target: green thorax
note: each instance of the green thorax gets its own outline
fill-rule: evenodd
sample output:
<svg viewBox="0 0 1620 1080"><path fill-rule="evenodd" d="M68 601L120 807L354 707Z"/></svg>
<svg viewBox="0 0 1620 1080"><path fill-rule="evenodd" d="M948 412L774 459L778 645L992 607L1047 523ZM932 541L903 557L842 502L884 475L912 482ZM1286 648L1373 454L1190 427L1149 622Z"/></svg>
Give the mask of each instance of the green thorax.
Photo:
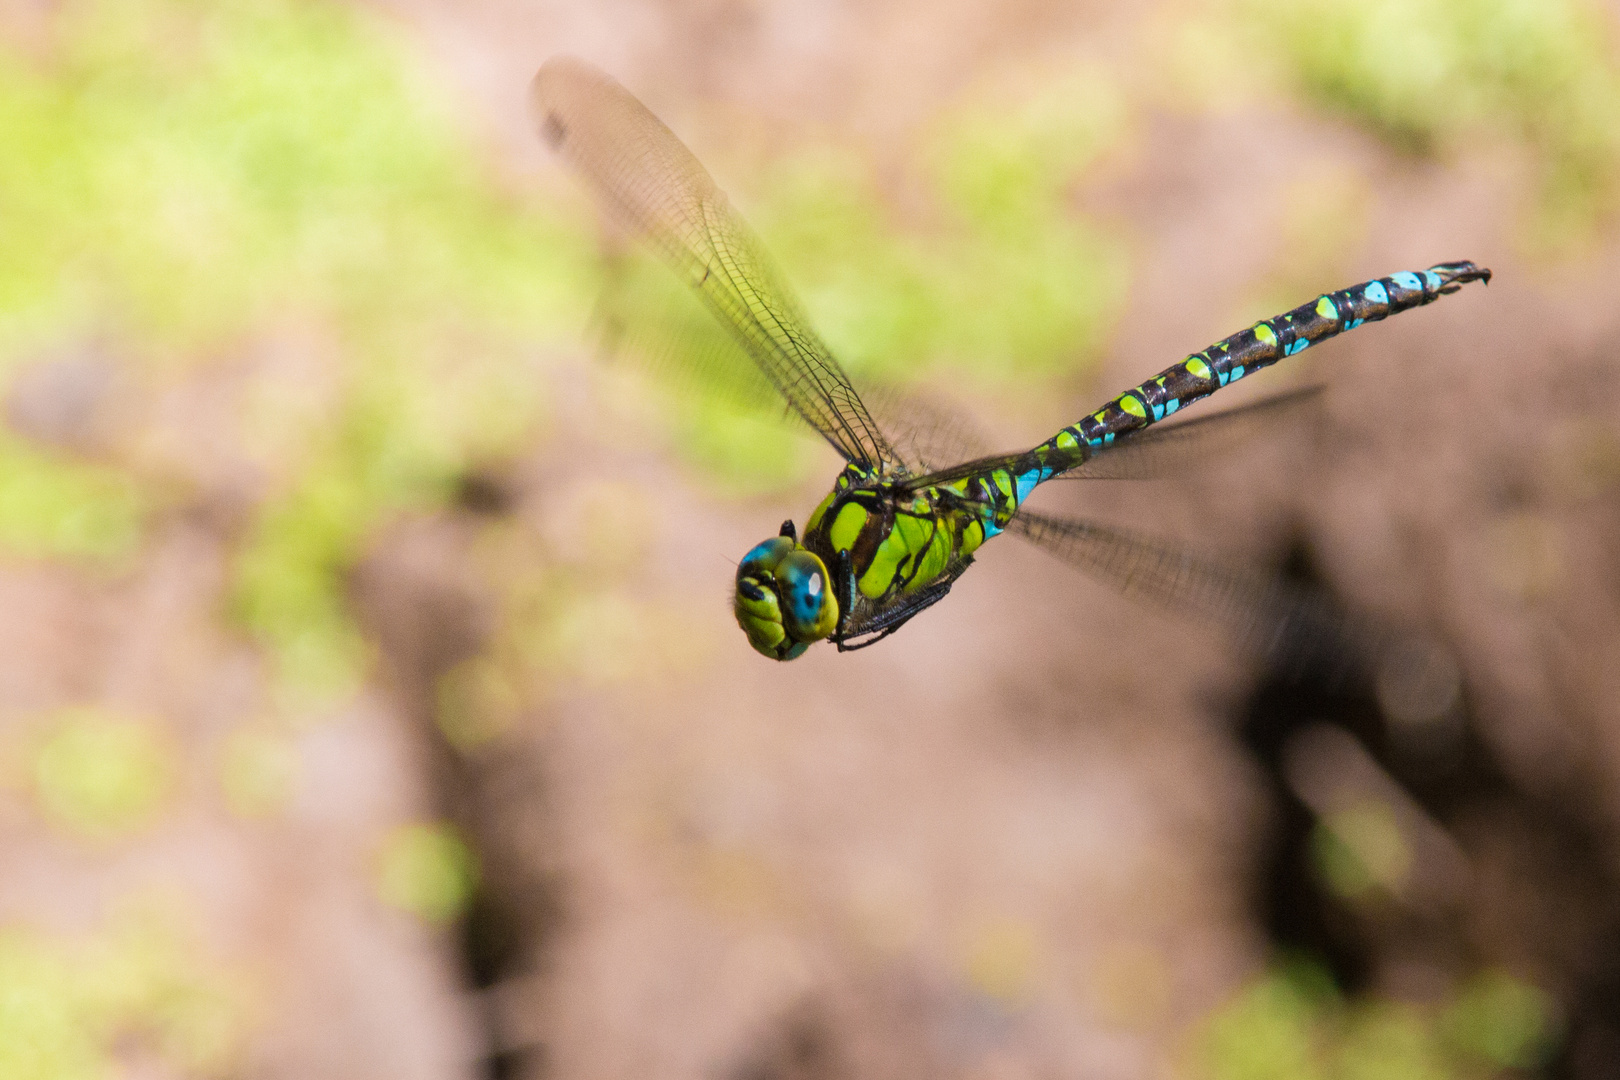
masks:
<svg viewBox="0 0 1620 1080"><path fill-rule="evenodd" d="M914 490L897 480L851 464L841 473L834 488L808 519L802 543L824 561L840 587L840 596L880 607L900 596L917 592L956 573L986 538L1000 532L1017 506L988 475Z"/></svg>

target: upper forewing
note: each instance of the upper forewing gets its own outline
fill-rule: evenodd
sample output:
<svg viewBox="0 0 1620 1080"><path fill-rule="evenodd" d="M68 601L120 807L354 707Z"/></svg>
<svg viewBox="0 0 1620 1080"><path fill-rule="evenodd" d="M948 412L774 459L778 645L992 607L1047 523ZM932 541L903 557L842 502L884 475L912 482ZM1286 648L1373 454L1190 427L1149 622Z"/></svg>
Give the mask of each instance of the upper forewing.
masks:
<svg viewBox="0 0 1620 1080"><path fill-rule="evenodd" d="M808 324L795 300L778 278L757 239L691 152L645 107L611 78L578 60L558 56L542 66L531 87L531 100L542 137L590 181L609 208L649 241L698 293L792 407L848 460L875 466L897 464L895 456L842 369Z"/></svg>

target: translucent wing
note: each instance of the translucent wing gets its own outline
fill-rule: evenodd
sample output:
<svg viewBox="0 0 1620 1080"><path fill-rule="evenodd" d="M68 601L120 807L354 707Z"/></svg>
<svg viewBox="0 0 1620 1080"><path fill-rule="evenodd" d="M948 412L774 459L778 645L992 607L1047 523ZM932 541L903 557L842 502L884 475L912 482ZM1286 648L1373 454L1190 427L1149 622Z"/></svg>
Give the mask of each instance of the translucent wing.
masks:
<svg viewBox="0 0 1620 1080"><path fill-rule="evenodd" d="M760 244L695 157L657 118L611 78L578 60L558 56L542 66L531 87L531 100L542 137L589 180L611 210L650 242L700 296L790 406L850 461L876 467L900 463L836 360L813 331L769 262Z"/></svg>
<svg viewBox="0 0 1620 1080"><path fill-rule="evenodd" d="M1335 679L1368 676L1405 640L1375 622L1349 618L1322 596L1255 569L1219 562L1165 541L1079 519L1057 518L1022 510L1012 519L1008 529L1089 575L1121 591L1126 596L1216 624L1241 647L1257 652L1282 671L1324 673Z"/></svg>
<svg viewBox="0 0 1620 1080"><path fill-rule="evenodd" d="M866 382L865 388L874 412L902 454L904 462L913 473L921 473L951 465L969 456L983 455L988 446L988 441L961 407L924 389Z"/></svg>
<svg viewBox="0 0 1620 1080"><path fill-rule="evenodd" d="M641 372L676 398L700 397L751 415L786 416L799 423L803 422L740 343L710 313L697 294L680 285L663 268L633 255L610 257L603 288L592 321L604 361L629 366Z"/></svg>
<svg viewBox="0 0 1620 1080"><path fill-rule="evenodd" d="M1155 426L1120 439L1096 450L1081 464L1050 479L1154 479L1172 475L1276 425L1292 413L1319 399L1324 387L1311 386L1270 396L1245 406L1204 417ZM1025 453L1017 452L976 458L907 480L907 488L920 489L1000 468L1014 468Z"/></svg>
<svg viewBox="0 0 1620 1080"><path fill-rule="evenodd" d="M613 260L595 319L604 352L613 362L629 362L676 395L696 394L749 414L797 417L735 338L723 330L689 291L679 287L667 273L647 273L658 268L630 258ZM924 390L862 379L859 393L902 463L912 472L923 472L987 452L988 445L959 407Z"/></svg>

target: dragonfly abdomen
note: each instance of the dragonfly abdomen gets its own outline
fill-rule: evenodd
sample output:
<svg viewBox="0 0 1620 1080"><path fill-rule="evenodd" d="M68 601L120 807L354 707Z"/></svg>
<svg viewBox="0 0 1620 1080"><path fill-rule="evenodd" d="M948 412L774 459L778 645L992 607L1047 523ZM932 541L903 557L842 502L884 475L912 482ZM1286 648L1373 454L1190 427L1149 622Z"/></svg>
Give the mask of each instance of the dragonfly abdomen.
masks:
<svg viewBox="0 0 1620 1080"><path fill-rule="evenodd" d="M1283 358L1343 332L1431 302L1473 280L1489 281L1490 271L1469 262L1439 264L1421 272L1402 272L1322 295L1315 300L1229 336L1124 393L1054 437L1050 444L1079 439L1092 447L1103 447L1119 436L1138 430L1175 413L1182 407Z"/></svg>

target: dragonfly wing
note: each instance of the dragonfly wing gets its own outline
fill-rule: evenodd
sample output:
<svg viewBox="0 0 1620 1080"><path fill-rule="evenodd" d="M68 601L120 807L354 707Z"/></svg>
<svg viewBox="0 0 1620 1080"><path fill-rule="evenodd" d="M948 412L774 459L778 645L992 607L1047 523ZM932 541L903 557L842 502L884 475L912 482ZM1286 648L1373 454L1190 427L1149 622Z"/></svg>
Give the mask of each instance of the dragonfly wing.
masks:
<svg viewBox="0 0 1620 1080"><path fill-rule="evenodd" d="M1276 669L1299 675L1309 672L1336 681L1371 676L1408 640L1375 621L1350 617L1324 596L1261 570L1218 561L1164 540L1077 519L1058 518L1020 510L1007 529L1127 596L1216 625L1240 646L1261 655Z"/></svg>
<svg viewBox="0 0 1620 1080"><path fill-rule="evenodd" d="M788 404L850 461L874 467L899 463L840 366L808 324L792 295L779 279L761 245L693 154L648 110L611 78L578 60L558 56L542 66L531 87L531 99L542 138L586 177L613 213L648 241L699 294Z"/></svg>
<svg viewBox="0 0 1620 1080"><path fill-rule="evenodd" d="M678 396L697 394L710 401L720 401L746 414L801 421L735 338L710 317L696 297L664 273L647 273L654 268L647 261L629 257L612 259L593 321L605 358L632 365ZM862 379L858 391L898 457L910 472L923 472L987 452L986 442L960 408L927 390Z"/></svg>
<svg viewBox="0 0 1620 1080"><path fill-rule="evenodd" d="M680 399L695 396L724 403L746 414L792 417L791 422L803 422L736 339L710 315L698 297L649 261L633 255L609 258L603 288L593 316L593 329L604 359L612 364L632 366Z"/></svg>
<svg viewBox="0 0 1620 1080"><path fill-rule="evenodd" d="M988 441L962 408L924 389L863 381L862 386L876 416L911 472L920 473L938 469L988 452Z"/></svg>

